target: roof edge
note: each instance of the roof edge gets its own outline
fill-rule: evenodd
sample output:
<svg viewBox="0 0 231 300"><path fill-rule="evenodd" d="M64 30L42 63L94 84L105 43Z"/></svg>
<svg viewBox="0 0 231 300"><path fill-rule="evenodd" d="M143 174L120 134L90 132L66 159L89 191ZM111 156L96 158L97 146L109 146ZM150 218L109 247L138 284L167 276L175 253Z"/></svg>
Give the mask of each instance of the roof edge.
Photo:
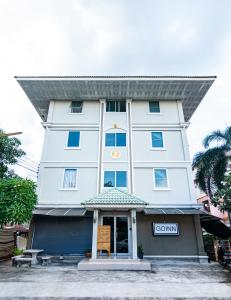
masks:
<svg viewBox="0 0 231 300"><path fill-rule="evenodd" d="M157 79L167 80L171 79L178 80L183 80L181 79L190 80L214 80L218 77L214 75L210 76L182 76L184 75L178 76L171 75L163 76L139 76L133 75L135 76L15 76L13 77L17 80L40 80L44 79L49 80L68 80L72 79L87 80L138 80L136 79L143 80L159 80Z"/></svg>

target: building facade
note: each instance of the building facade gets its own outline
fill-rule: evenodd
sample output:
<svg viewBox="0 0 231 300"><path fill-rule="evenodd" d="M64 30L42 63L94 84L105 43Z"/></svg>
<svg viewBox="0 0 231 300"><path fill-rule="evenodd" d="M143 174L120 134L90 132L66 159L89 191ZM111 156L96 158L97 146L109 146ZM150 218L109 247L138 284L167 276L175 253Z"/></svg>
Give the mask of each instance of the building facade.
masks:
<svg viewBox="0 0 231 300"><path fill-rule="evenodd" d="M204 253L199 214L199 207L195 196L186 131L189 124L189 120L216 77L154 77L16 77L19 83L43 120L42 125L46 129L38 179L38 201L31 226L31 248L43 248L46 253L57 254L82 255L89 247L92 251L92 259L97 258L97 255L105 255L105 251L97 252L98 225L109 225L111 230L110 241L110 251L113 256L126 256L137 259L137 246L142 245L145 257L154 258L204 258Z"/></svg>

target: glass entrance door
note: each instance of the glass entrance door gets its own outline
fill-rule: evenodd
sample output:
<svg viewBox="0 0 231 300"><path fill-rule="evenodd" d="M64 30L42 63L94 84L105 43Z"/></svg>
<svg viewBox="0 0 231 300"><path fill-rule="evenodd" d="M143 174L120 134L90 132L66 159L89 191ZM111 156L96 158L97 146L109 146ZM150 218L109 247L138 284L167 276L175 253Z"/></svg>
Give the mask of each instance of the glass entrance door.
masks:
<svg viewBox="0 0 231 300"><path fill-rule="evenodd" d="M126 216L103 216L103 225L110 225L111 227L111 252L113 255L117 255L128 254L128 217Z"/></svg>

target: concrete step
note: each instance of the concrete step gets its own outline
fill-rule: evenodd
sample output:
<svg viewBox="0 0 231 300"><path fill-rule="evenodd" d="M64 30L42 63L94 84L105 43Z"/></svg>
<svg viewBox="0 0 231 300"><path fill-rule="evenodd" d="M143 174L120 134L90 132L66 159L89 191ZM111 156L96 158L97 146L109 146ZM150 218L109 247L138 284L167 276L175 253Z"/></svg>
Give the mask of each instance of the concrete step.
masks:
<svg viewBox="0 0 231 300"><path fill-rule="evenodd" d="M151 271L151 264L149 261L136 259L138 260L128 259L112 259L108 258L106 259L94 259L96 260L90 259L85 259L81 260L78 264L78 270L83 271L90 270L88 271L105 270L111 270L132 271Z"/></svg>

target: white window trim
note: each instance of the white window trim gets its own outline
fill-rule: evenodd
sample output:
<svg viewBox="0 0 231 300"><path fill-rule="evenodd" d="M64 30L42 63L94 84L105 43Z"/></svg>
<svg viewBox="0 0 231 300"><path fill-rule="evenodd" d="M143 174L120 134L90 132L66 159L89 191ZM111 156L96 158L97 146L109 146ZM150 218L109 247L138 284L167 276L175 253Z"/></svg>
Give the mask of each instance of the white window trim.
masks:
<svg viewBox="0 0 231 300"><path fill-rule="evenodd" d="M151 144L150 150L159 151L166 151L165 144L165 139L164 132L160 130L154 130L150 132L150 136ZM152 144L152 134L153 132L157 132L160 133L158 132L162 133L162 135L163 147L153 147Z"/></svg>
<svg viewBox="0 0 231 300"><path fill-rule="evenodd" d="M158 167L160 168L153 168L153 179L154 185L153 190L164 191L169 191L171 190L169 184L169 178L168 169L166 168L162 168ZM166 170L166 172L167 186L165 187L156 187L155 172L155 170Z"/></svg>
<svg viewBox="0 0 231 300"><path fill-rule="evenodd" d="M86 114L82 112L80 113L76 113L70 112L67 114L74 115L84 115Z"/></svg>
<svg viewBox="0 0 231 300"><path fill-rule="evenodd" d="M161 113L161 108L160 101L158 100L149 100L148 103L148 111L149 113L147 114L154 114L159 115L163 113ZM150 112L150 102L159 102L159 109L160 111L158 112Z"/></svg>
<svg viewBox="0 0 231 300"><path fill-rule="evenodd" d="M103 173L103 188L108 189L112 188L127 189L128 187L128 171L126 170L104 170ZM115 172L113 173L120 172L126 172L126 186L124 187L117 187L117 183L116 176L115 174L115 186L113 187L106 187L104 186L105 172Z"/></svg>
<svg viewBox="0 0 231 300"><path fill-rule="evenodd" d="M82 148L78 147L64 147L64 150L82 150Z"/></svg>
<svg viewBox="0 0 231 300"><path fill-rule="evenodd" d="M160 113L156 112L148 112L147 115L153 115L162 116L165 114L158 112Z"/></svg>
<svg viewBox="0 0 231 300"><path fill-rule="evenodd" d="M72 114L76 115L77 113L77 115L81 114L85 114L83 113L84 101L82 100L75 100L71 101L71 102L69 106L69 112L67 113ZM72 102L75 102L73 101L78 101L82 102L82 110L79 114L78 112L75 113L71 111L72 109Z"/></svg>
<svg viewBox="0 0 231 300"><path fill-rule="evenodd" d="M119 99L115 100L111 99L113 100L107 99L106 99L105 103L104 112L108 114L109 112L109 114L112 113L112 114L116 113L116 114L120 113L127 114L127 111L125 111L125 112L109 111L106 110L107 106L107 101L125 101L125 106L126 104L126 100L121 100L123 99L119 100L117 100ZM126 105L126 110L127 110L127 106Z"/></svg>
<svg viewBox="0 0 231 300"><path fill-rule="evenodd" d="M105 136L104 140L105 142L104 147L107 148L117 148L118 149L119 148L124 149L128 148L127 143L127 133L125 132L105 132ZM126 146L106 146L106 135L107 133L112 134L110 133L115 134L120 133L124 133L126 137Z"/></svg>
<svg viewBox="0 0 231 300"><path fill-rule="evenodd" d="M63 169L63 173L61 187L59 190L62 191L72 191L79 190L78 185L78 177L79 169L74 167L73 168L71 167L67 167ZM67 188L63 187L64 183L65 170L72 170L75 169L76 171L76 187L72 188Z"/></svg>
<svg viewBox="0 0 231 300"><path fill-rule="evenodd" d="M67 139L66 146L63 148L66 150L80 150L81 148L81 131L79 130L69 130L67 131L68 135L67 133L67 137L66 141ZM74 146L74 147L69 146L68 148L69 131L70 132L79 132L79 145L78 147Z"/></svg>

